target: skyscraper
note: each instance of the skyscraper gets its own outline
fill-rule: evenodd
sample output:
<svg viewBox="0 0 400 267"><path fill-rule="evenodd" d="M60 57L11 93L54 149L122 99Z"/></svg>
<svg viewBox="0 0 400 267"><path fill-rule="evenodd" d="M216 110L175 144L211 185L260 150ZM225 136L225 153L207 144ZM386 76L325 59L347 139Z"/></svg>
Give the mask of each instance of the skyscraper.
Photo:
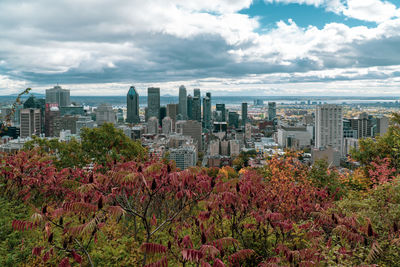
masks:
<svg viewBox="0 0 400 267"><path fill-rule="evenodd" d="M193 94L194 92L193 96L196 97L201 98L201 96L200 89L197 88L193 90Z"/></svg>
<svg viewBox="0 0 400 267"><path fill-rule="evenodd" d="M178 121L176 124L176 132L181 134L185 136L189 136L193 138L193 139L197 144L197 150L200 151L202 150L202 128L201 123L196 121L189 120L187 121Z"/></svg>
<svg viewBox="0 0 400 267"><path fill-rule="evenodd" d="M233 128L238 128L239 126L239 114L236 112L229 112L228 117L229 115L229 126Z"/></svg>
<svg viewBox="0 0 400 267"><path fill-rule="evenodd" d="M160 118L160 88L151 87L149 88L148 89L148 105L147 116L148 118L155 117L158 119Z"/></svg>
<svg viewBox="0 0 400 267"><path fill-rule="evenodd" d="M205 97L203 99L203 118L204 128L208 130L210 130L212 129L211 118L211 93L209 92L207 92Z"/></svg>
<svg viewBox="0 0 400 267"><path fill-rule="evenodd" d="M193 97L189 94L187 97L187 118L190 120L194 120L193 113Z"/></svg>
<svg viewBox="0 0 400 267"><path fill-rule="evenodd" d="M316 140L315 147L318 148L325 148L330 146L337 149L340 153L342 149L343 129L342 107L337 105L329 104L325 104L323 105L318 105L316 109L315 128L315 136Z"/></svg>
<svg viewBox="0 0 400 267"><path fill-rule="evenodd" d="M66 89L62 89L61 86L56 85L58 86L54 86L54 88L48 89L46 91L46 103L57 103L59 107L68 106L70 105L70 90Z"/></svg>
<svg viewBox="0 0 400 267"><path fill-rule="evenodd" d="M268 102L268 119L271 120L275 119L276 117L276 102Z"/></svg>
<svg viewBox="0 0 400 267"><path fill-rule="evenodd" d="M192 110L192 114L193 120L195 120L201 122L201 97L200 88L199 90L198 88L193 90L193 99Z"/></svg>
<svg viewBox="0 0 400 267"><path fill-rule="evenodd" d="M160 109L160 113L159 124L162 125L162 121L167 115L167 110L166 106L161 106Z"/></svg>
<svg viewBox="0 0 400 267"><path fill-rule="evenodd" d="M221 121L224 122L226 121L226 113L225 104L216 104L216 111L220 111L221 113Z"/></svg>
<svg viewBox="0 0 400 267"><path fill-rule="evenodd" d="M179 114L181 114L183 120L186 120L188 115L187 112L187 92L185 86L181 85L179 88Z"/></svg>
<svg viewBox="0 0 400 267"><path fill-rule="evenodd" d="M248 112L248 104L246 103L242 103L241 107L242 121L242 125L244 128L246 124L248 119L247 110Z"/></svg>
<svg viewBox="0 0 400 267"><path fill-rule="evenodd" d="M177 104L167 104L167 116L171 118L175 124L176 121L176 118L178 114L178 109L179 105Z"/></svg>
<svg viewBox="0 0 400 267"><path fill-rule="evenodd" d="M20 134L21 138L29 137L33 135L33 134L38 135L41 133L41 113L40 109L28 108L26 109L21 109L20 112Z"/></svg>
<svg viewBox="0 0 400 267"><path fill-rule="evenodd" d="M126 122L131 123L138 123L140 122L139 111L139 95L136 90L134 86L131 86L127 94L127 117Z"/></svg>
<svg viewBox="0 0 400 267"><path fill-rule="evenodd" d="M57 103L51 104L47 103L46 105L45 116L45 136L48 137L59 137L61 129L61 122L60 111Z"/></svg>

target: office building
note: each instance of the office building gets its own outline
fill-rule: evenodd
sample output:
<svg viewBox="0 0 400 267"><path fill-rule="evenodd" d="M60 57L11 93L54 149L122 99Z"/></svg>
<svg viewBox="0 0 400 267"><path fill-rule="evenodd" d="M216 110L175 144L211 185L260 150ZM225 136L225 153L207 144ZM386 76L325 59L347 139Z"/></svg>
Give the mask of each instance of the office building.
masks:
<svg viewBox="0 0 400 267"><path fill-rule="evenodd" d="M69 106L71 104L70 101L70 90L66 89L62 89L61 86L57 86L54 86L54 88L48 89L46 91L46 98L45 102L48 103L57 103L59 107Z"/></svg>
<svg viewBox="0 0 400 267"><path fill-rule="evenodd" d="M317 149L331 147L335 149L340 152L342 151L343 133L343 128L342 107L337 105L331 104L325 104L323 105L318 105L316 109L315 126L315 146Z"/></svg>
<svg viewBox="0 0 400 267"><path fill-rule="evenodd" d="M147 114L147 118L156 117L158 120L160 117L160 88L151 87L149 88L148 89L148 99Z"/></svg>
<svg viewBox="0 0 400 267"><path fill-rule="evenodd" d="M225 122L226 120L226 113L225 104L216 104L216 111L220 111L221 113L219 122L220 121Z"/></svg>
<svg viewBox="0 0 400 267"><path fill-rule="evenodd" d="M362 138L371 137L372 135L372 124L370 119L369 118L367 113L363 112L358 117L351 119L350 120L351 129L357 132L357 138L361 139Z"/></svg>
<svg viewBox="0 0 400 267"><path fill-rule="evenodd" d="M162 121L167 115L167 110L166 106L161 106L160 108L160 112L159 125L162 125Z"/></svg>
<svg viewBox="0 0 400 267"><path fill-rule="evenodd" d="M48 103L46 104L45 117L45 136L48 137L59 137L61 129L61 124L60 119L61 119L60 115L60 111L58 106L59 105L55 103L53 104Z"/></svg>
<svg viewBox="0 0 400 267"><path fill-rule="evenodd" d="M158 134L159 125L159 121L158 118L154 117L152 117L148 119L147 126L148 134Z"/></svg>
<svg viewBox="0 0 400 267"><path fill-rule="evenodd" d="M187 97L187 119L190 120L194 120L193 111L193 97L189 94Z"/></svg>
<svg viewBox="0 0 400 267"><path fill-rule="evenodd" d="M268 119L270 120L274 120L276 117L276 102L268 102Z"/></svg>
<svg viewBox="0 0 400 267"><path fill-rule="evenodd" d="M134 86L131 86L127 94L127 115L126 122L135 124L140 122L139 111L139 95L137 92L137 91Z"/></svg>
<svg viewBox="0 0 400 267"><path fill-rule="evenodd" d="M238 128L239 126L239 114L236 112L230 112L229 111L228 116L229 127L234 128Z"/></svg>
<svg viewBox="0 0 400 267"><path fill-rule="evenodd" d="M79 117L78 115L64 115L66 116L61 116L60 121L60 129L63 130L67 131L68 129L71 133L72 134L76 134L76 122L78 121Z"/></svg>
<svg viewBox="0 0 400 267"><path fill-rule="evenodd" d="M162 133L166 135L168 135L172 133L173 129L173 120L169 117L168 116L166 117L162 120Z"/></svg>
<svg viewBox="0 0 400 267"><path fill-rule="evenodd" d="M196 166L197 160L197 154L196 147L193 145L184 145L184 146L177 148L170 148L168 152L169 152L169 157L168 155L169 160L171 160L175 161L177 167L181 169L182 170L187 169L187 168L192 166Z"/></svg>
<svg viewBox="0 0 400 267"><path fill-rule="evenodd" d="M116 114L111 105L103 103L96 109L96 123L99 125L101 125L105 123L109 123L116 124Z"/></svg>
<svg viewBox="0 0 400 267"><path fill-rule="evenodd" d="M307 129L307 127L290 127L282 126L278 129L277 136L277 140L280 147L285 148L291 148L300 149L311 146L312 134Z"/></svg>
<svg viewBox="0 0 400 267"><path fill-rule="evenodd" d="M179 113L177 114L180 114L182 120L186 120L188 118L187 105L187 92L185 86L181 85L179 88Z"/></svg>
<svg viewBox="0 0 400 267"><path fill-rule="evenodd" d="M195 121L201 122L201 105L200 90L197 94L195 90L195 94L192 101L192 120L197 120ZM198 88L197 90L199 90Z"/></svg>
<svg viewBox="0 0 400 267"><path fill-rule="evenodd" d="M377 120L376 135L382 135L386 134L389 128L389 118L387 117L378 117Z"/></svg>
<svg viewBox="0 0 400 267"><path fill-rule="evenodd" d="M41 113L40 109L37 109L30 108L26 109L21 109L20 112L20 137L23 138L30 137L33 135L40 135L41 131Z"/></svg>
<svg viewBox="0 0 400 267"><path fill-rule="evenodd" d="M176 122L176 132L185 136L190 136L197 144L197 150L200 151L202 150L202 127L200 122L190 120L188 121L180 121Z"/></svg>
<svg viewBox="0 0 400 267"><path fill-rule="evenodd" d="M203 118L204 128L209 131L210 131L212 127L211 120L211 93L209 92L207 92L205 97L203 99Z"/></svg>
<svg viewBox="0 0 400 267"><path fill-rule="evenodd" d="M242 127L245 127L246 124L248 119L248 113L247 115L248 108L248 104L246 103L242 103L241 107L242 123Z"/></svg>
<svg viewBox="0 0 400 267"><path fill-rule="evenodd" d="M76 122L76 134L79 136L83 128L87 128L91 129L94 128L95 122L90 118L92 117L86 116L80 116Z"/></svg>

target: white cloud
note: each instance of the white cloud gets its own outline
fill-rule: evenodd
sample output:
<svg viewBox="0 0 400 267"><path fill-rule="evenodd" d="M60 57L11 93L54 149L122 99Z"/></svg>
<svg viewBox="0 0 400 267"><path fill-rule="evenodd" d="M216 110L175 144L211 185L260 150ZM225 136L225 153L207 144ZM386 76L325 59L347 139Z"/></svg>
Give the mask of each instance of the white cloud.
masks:
<svg viewBox="0 0 400 267"><path fill-rule="evenodd" d="M153 84L159 85L172 94L178 85L186 81L221 90L255 90L259 80L266 84L277 75L279 82L286 85L292 83L299 84L303 81L316 83L320 80L357 80L359 76L345 75L339 71L329 72L331 76L311 75L313 71L343 70L381 66L400 65L398 46L400 35L400 19L393 19L398 11L394 5L377 0L348 0L344 2L337 0L266 0L270 2L299 3L317 6L351 17L380 22L375 28L359 27L350 27L340 23L327 24L322 29L312 26L305 28L299 27L294 21L278 22L271 31L260 33L258 19L236 12L250 6L251 0L207 0L175 1L154 0L150 1L100 0L61 0L56 2L48 0L24 1L2 0L0 4L0 73L7 82L0 82L0 88L14 88L25 85L23 81L31 81L40 87L54 82L67 83L75 86L78 94L84 94L91 88L109 93L122 92L131 81L143 86ZM366 73L377 80L389 77L381 69ZM210 82L206 77L218 80L219 84ZM268 80L262 79L267 74Z"/></svg>
<svg viewBox="0 0 400 267"><path fill-rule="evenodd" d="M396 6L390 2L378 0L265 0L265 2L270 3L299 4L312 5L316 7L324 7L326 10L352 18L364 21L374 22L381 23L400 16L400 9L396 8Z"/></svg>

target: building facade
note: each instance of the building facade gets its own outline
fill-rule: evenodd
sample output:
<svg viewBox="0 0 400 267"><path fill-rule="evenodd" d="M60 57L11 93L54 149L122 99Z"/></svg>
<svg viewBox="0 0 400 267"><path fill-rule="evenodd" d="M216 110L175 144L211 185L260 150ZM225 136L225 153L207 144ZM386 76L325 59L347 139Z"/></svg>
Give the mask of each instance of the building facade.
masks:
<svg viewBox="0 0 400 267"><path fill-rule="evenodd" d="M158 120L160 117L160 88L151 87L149 88L148 89L148 99L147 114L147 118L156 117Z"/></svg>
<svg viewBox="0 0 400 267"><path fill-rule="evenodd" d="M342 151L343 133L343 126L342 107L338 105L330 104L326 104L322 105L318 105L316 109L315 126L315 146L317 149L331 147L338 151Z"/></svg>
<svg viewBox="0 0 400 267"><path fill-rule="evenodd" d="M127 94L127 115L126 122L131 123L135 123L135 124L140 122L139 111L139 95L137 92L135 87L133 86L131 86Z"/></svg>

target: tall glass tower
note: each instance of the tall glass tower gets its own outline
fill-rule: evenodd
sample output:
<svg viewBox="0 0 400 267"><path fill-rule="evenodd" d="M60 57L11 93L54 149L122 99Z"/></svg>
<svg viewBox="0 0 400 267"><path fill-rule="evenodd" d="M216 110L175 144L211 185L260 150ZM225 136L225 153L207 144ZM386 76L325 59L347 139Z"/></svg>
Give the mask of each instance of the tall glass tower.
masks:
<svg viewBox="0 0 400 267"><path fill-rule="evenodd" d="M187 119L187 92L185 86L181 85L179 88L179 114L181 114L182 119L185 120Z"/></svg>
<svg viewBox="0 0 400 267"><path fill-rule="evenodd" d="M126 122L131 123L138 123L140 122L139 111L139 95L136 90L134 86L131 86L127 94L127 117Z"/></svg>
<svg viewBox="0 0 400 267"><path fill-rule="evenodd" d="M160 88L151 87L149 88L148 89L148 105L147 116L148 118L155 117L158 119L160 118Z"/></svg>

